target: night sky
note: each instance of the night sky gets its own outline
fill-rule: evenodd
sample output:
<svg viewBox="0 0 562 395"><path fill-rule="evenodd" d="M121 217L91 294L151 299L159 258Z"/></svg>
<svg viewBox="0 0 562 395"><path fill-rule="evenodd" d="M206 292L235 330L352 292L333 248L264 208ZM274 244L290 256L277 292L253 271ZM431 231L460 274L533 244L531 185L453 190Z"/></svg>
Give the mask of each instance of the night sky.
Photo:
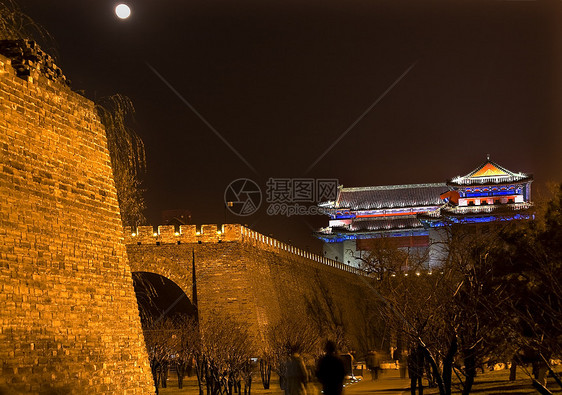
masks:
<svg viewBox="0 0 562 395"><path fill-rule="evenodd" d="M562 1L507 1L385 2L376 0L322 1L129 0L132 16L123 22L114 16L116 2L103 0L20 0L20 7L53 35L59 64L76 89L93 99L118 93L131 97L136 108L134 127L145 141L149 168L144 180L150 223L159 225L161 210L185 208L191 211L193 224L224 223L224 190L231 181L243 177L254 179L265 191L267 178L336 178L345 186L360 186L436 182L467 173L484 161L486 155L511 170L533 173L535 193L549 181L561 181L562 123ZM257 214L242 218L229 213L226 221L247 224L256 230L315 252L321 244L311 236L312 229L327 225L327 216L268 216L263 205ZM155 73L155 69L245 160L241 160ZM307 173L307 169L394 83L394 87Z"/></svg>

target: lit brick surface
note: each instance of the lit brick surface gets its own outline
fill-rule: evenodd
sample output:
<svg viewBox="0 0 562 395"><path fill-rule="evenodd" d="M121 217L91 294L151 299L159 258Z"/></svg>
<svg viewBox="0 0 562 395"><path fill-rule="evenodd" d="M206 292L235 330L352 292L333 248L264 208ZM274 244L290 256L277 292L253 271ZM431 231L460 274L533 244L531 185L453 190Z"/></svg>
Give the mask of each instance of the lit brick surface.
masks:
<svg viewBox="0 0 562 395"><path fill-rule="evenodd" d="M0 379L0 390L7 388L16 393L47 393L90 394L151 394L153 390L130 271L123 242L122 229L104 130L95 114L92 102L73 92L67 87L36 74L27 80L17 77L7 58L0 56Z"/></svg>
<svg viewBox="0 0 562 395"><path fill-rule="evenodd" d="M173 281L192 299L192 251L195 255L199 311L202 319L212 312L232 315L246 324L259 349L263 344L268 325L272 325L282 316L295 320L302 320L313 306L314 318L329 325L333 318L342 323L352 347L357 350L366 349L365 306L366 295L370 290L365 279L355 269L335 261L312 254L253 231L240 225L226 225L220 230L214 225L203 225L199 228L194 225L182 226L180 232L175 233L172 226L160 226L155 233L152 227L125 228L125 241L132 271L157 273Z"/></svg>

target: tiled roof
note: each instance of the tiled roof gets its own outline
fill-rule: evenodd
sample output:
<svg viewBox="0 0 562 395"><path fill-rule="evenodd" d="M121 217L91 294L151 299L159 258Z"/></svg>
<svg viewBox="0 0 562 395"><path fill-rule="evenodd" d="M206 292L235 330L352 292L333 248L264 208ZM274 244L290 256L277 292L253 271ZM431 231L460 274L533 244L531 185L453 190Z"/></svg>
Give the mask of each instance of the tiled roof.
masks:
<svg viewBox="0 0 562 395"><path fill-rule="evenodd" d="M499 165L488 158L487 160L474 170L468 174L462 177L455 177L447 183L450 185L463 185L486 184L497 184L508 183L531 179L529 175L522 173L515 173Z"/></svg>
<svg viewBox="0 0 562 395"><path fill-rule="evenodd" d="M404 216L392 219L388 218L368 219L356 220L350 225L348 230L351 232L362 232L377 231L407 229L421 228L422 225L416 216Z"/></svg>
<svg viewBox="0 0 562 395"><path fill-rule="evenodd" d="M517 211L525 212L531 208L534 204L527 202L519 203L496 205L489 205L471 206L459 207L448 204L435 211L425 213L417 216L422 221L432 221L455 217L462 217L496 215L500 216L505 215L510 215Z"/></svg>
<svg viewBox="0 0 562 395"><path fill-rule="evenodd" d="M522 203L516 203L497 205L491 205L469 206L462 207L454 206L449 205L444 207L440 211L442 216L447 214L456 215L486 214L491 213L499 213L510 212L520 210L525 210L531 208L533 204L526 202Z"/></svg>
<svg viewBox="0 0 562 395"><path fill-rule="evenodd" d="M366 187L356 188L341 188L334 208L361 210L392 208L432 206L443 204L439 195L448 190L446 183L435 183L431 184L418 184L387 186Z"/></svg>

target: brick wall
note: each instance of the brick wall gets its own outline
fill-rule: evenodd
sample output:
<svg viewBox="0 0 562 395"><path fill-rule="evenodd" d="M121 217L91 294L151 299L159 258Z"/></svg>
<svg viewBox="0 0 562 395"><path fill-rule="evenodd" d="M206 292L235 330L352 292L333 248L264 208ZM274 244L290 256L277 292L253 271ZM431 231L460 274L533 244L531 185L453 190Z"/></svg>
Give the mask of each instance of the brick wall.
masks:
<svg viewBox="0 0 562 395"><path fill-rule="evenodd" d="M173 226L160 226L156 232L150 227L129 228L125 230L125 240L132 271L141 271L159 274L175 282L191 298L192 281L191 272L192 250L195 254L198 297L200 315L203 319L212 312L227 313L244 321L258 344L263 343L268 325L273 325L283 316L293 319L301 319L309 304L315 306L321 318L328 322L334 318L342 323L353 348L359 350L367 349L367 337L372 335L365 325L365 301L370 290L367 279L357 269L293 247L239 225L226 225L220 229L213 225L204 225L199 229L194 225L187 225L176 232Z"/></svg>
<svg viewBox="0 0 562 395"><path fill-rule="evenodd" d="M122 229L104 130L95 113L93 103L56 81L49 80L37 72L18 77L8 58L0 55L0 374L0 390L7 388L16 393L131 394L148 394L154 392L122 233Z"/></svg>

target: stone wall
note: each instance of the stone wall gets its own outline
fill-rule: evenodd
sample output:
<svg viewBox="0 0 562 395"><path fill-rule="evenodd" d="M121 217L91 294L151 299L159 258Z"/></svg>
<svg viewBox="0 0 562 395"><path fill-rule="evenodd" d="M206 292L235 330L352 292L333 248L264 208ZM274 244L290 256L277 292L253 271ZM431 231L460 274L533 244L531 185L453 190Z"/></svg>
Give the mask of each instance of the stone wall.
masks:
<svg viewBox="0 0 562 395"><path fill-rule="evenodd" d="M61 82L47 79L37 67L26 77L12 68L10 59L0 55L0 367L0 393L4 388L10 393L120 394L147 394L154 393L125 246L105 134L97 116L92 102L73 92Z"/></svg>
<svg viewBox="0 0 562 395"><path fill-rule="evenodd" d="M199 311L203 321L206 314L223 313L237 317L247 324L250 332L259 344L263 344L268 326L273 325L283 316L291 320L302 319L303 315L313 319L318 319L326 324L335 323L341 324L353 348L357 350L368 349L368 338L374 333L367 333L365 301L370 289L367 278L356 268L299 249L253 231L241 225L226 225L219 229L214 225L204 225L198 230L195 225L188 225L175 232L174 226L160 226L156 232L150 227L129 228L125 230L125 240L132 271L156 273L170 279L183 289L187 296L191 298L192 282L191 269L192 251L195 255Z"/></svg>

